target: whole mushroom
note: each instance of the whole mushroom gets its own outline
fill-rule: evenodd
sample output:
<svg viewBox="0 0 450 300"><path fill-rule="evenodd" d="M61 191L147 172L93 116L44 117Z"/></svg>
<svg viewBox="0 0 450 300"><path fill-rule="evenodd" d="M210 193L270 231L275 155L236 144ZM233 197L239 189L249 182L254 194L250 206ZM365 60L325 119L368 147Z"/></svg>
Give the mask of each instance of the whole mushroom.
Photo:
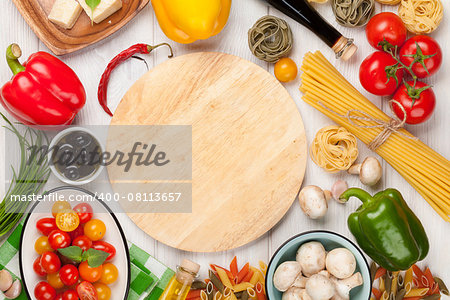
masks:
<svg viewBox="0 0 450 300"><path fill-rule="evenodd" d="M296 261L300 263L302 272L306 277L308 277L321 271L325 269L326 252L322 244L319 242L311 241L313 242L303 243L297 251L296 257Z"/></svg>
<svg viewBox="0 0 450 300"><path fill-rule="evenodd" d="M332 250L327 254L326 259L326 268L330 274L339 279L349 278L356 270L356 260L352 252L345 248L337 248Z"/></svg>
<svg viewBox="0 0 450 300"><path fill-rule="evenodd" d="M336 293L334 284L330 279L323 275L319 274L314 274L316 275L312 275L306 284L306 293L310 296L312 300L327 300L332 298Z"/></svg>
<svg viewBox="0 0 450 300"><path fill-rule="evenodd" d="M299 202L302 209L305 214L310 218L315 219L323 217L326 213L328 208L328 201L331 195L328 190L326 193L318 186L311 185L303 188L299 195Z"/></svg>
<svg viewBox="0 0 450 300"><path fill-rule="evenodd" d="M304 289L297 287L293 287L295 286L291 287L286 291L284 292L282 296L282 300L303 300L302 296L302 292Z"/></svg>
<svg viewBox="0 0 450 300"><path fill-rule="evenodd" d="M351 174L359 174L360 181L364 184L369 186L373 186L378 183L381 178L382 174L382 168L380 163L375 157L369 156L360 164L355 164L349 168L348 173Z"/></svg>
<svg viewBox="0 0 450 300"><path fill-rule="evenodd" d="M352 276L345 279L338 279L334 277L329 278L333 282L335 286L336 294L340 297L335 299L343 299L347 300L350 298L349 294L351 290L352 289L363 284L363 280L360 272L357 273L353 274Z"/></svg>
<svg viewBox="0 0 450 300"><path fill-rule="evenodd" d="M274 274L273 278L273 282L276 289L282 292L287 291L292 285L298 276L301 275L302 268L300 263L296 261L286 261L279 265Z"/></svg>

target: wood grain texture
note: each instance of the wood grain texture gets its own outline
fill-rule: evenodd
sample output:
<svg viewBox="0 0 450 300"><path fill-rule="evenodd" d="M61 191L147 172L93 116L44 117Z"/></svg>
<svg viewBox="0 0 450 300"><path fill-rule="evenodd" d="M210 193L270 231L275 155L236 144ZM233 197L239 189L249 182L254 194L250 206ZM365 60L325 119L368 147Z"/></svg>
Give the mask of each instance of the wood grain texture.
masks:
<svg viewBox="0 0 450 300"><path fill-rule="evenodd" d="M49 21L48 16L55 0L12 0L26 21L38 37L54 54L61 55L73 52L79 50L97 42L112 34L128 23L132 18L148 4L149 0L122 0L123 5L121 9L100 23L92 25L90 19L87 14L83 11L72 29L67 30Z"/></svg>
<svg viewBox="0 0 450 300"><path fill-rule="evenodd" d="M108 62L122 50L135 43L155 44L168 41L173 47L176 56L201 51L218 51L233 54L251 61L273 74L273 66L254 57L248 48L246 31L263 15L271 14L285 19L293 30L294 44L290 56L299 66L306 51L320 50L354 86L384 111L389 112L387 100L365 92L359 82L358 69L362 60L374 50L367 41L364 28L347 28L339 25L335 20L329 3L313 5L327 20L346 36L354 38L359 49L355 57L348 62L337 61L323 42L302 26L260 0L233 0L228 24L220 34L207 40L185 45L173 43L161 31L151 5L147 5L126 27L91 47L60 57L78 74L86 89L88 100L85 107L75 119L75 124L106 125L110 123L111 118L103 112L96 99L98 82ZM235 254L240 265L249 260L255 266L259 260L268 261L275 251L286 239L304 231L320 229L335 231L355 241L346 225L346 217L359 206L358 201L351 200L345 206L331 201L326 217L320 220L312 220L305 217L296 200L282 220L266 234L247 245L228 251L213 253L197 253L178 250L157 241L136 226L126 214L118 212L117 216L128 238L174 269L185 257L202 264L200 278L206 278L209 262L227 266ZM435 275L443 278L446 283L450 282L450 256L446 250L450 248L450 225L441 219L419 194L389 165L380 159L384 170L381 184L368 189L372 194L388 187L394 187L401 191L409 205L422 221L431 242L430 253L420 266L429 266ZM446 157L450 158L450 140L448 136L450 104L448 86L450 79L450 57L444 52L444 60L440 72L426 81L432 85L438 99L436 109L430 120L423 124L406 127L431 147ZM24 58L37 51L50 51L38 39L19 13L12 1L0 1L0 49L5 49L12 42L17 42L24 52ZM147 71L144 64L137 60L130 60L113 71L108 91L108 103L113 111L131 85ZM283 85L289 92L302 116L308 141L312 140L318 129L334 123L302 101L298 88L300 82L298 78L292 82ZM338 179L346 180L350 186L367 188L360 183L357 176L350 176L343 172L336 174L328 174L308 159L303 185L315 184L328 189ZM450 48L450 1L443 1L445 16L438 30L431 35L439 42L443 50ZM168 52L163 48L142 56L148 63L150 69L166 61ZM102 174L97 181L84 187L95 192L112 192L106 174ZM4 59L0 59L0 78L2 83L10 79L11 74ZM364 144L359 143L360 161L371 153ZM376 12L389 11L396 12L397 7L385 6L376 3ZM0 159L0 181L10 163ZM45 189L62 185L53 176ZM1 151L17 149L17 145L0 146ZM0 190L4 196L6 185L0 184ZM11 268L18 273L18 265Z"/></svg>
<svg viewBox="0 0 450 300"><path fill-rule="evenodd" d="M276 79L260 67L239 57L221 53L201 52L177 57L157 66L136 82L126 94L119 105L111 122L112 125L192 125L192 214L165 214L129 213L130 217L138 226L155 239L173 247L188 251L209 252L232 249L254 240L266 232L280 220L292 204L300 188L306 166L306 142L302 120L291 97ZM114 191L126 195L123 184L117 184L125 175L122 167L112 164L107 169ZM108 139L107 150L113 153L131 138L127 136L122 140L115 136ZM144 182L135 187L135 192L150 190ZM145 178L144 174L132 174L136 178Z"/></svg>

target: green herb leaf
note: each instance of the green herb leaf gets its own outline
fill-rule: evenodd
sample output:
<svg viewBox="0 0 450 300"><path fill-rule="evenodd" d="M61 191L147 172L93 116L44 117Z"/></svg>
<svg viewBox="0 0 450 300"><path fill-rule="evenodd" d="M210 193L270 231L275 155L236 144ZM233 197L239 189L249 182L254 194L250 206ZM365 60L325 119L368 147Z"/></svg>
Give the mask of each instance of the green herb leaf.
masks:
<svg viewBox="0 0 450 300"><path fill-rule="evenodd" d="M107 252L90 248L85 253L87 257L87 261L89 266L93 268L99 267L99 266L103 264L109 255Z"/></svg>
<svg viewBox="0 0 450 300"><path fill-rule="evenodd" d="M68 246L70 247L62 248L58 249L58 252L69 259L76 262L81 262L83 261L82 256L83 258L83 252L81 248L77 246Z"/></svg>
<svg viewBox="0 0 450 300"><path fill-rule="evenodd" d="M101 0L85 0L85 2L91 9L91 23L93 26L93 15L94 11L99 4L100 4Z"/></svg>

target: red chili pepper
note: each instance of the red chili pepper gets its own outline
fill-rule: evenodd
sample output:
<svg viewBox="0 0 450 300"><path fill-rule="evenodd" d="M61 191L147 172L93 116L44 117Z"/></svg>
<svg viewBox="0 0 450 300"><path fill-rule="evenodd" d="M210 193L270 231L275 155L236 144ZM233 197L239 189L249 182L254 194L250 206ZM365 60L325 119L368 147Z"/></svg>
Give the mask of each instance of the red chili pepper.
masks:
<svg viewBox="0 0 450 300"><path fill-rule="evenodd" d="M23 65L18 61L22 53L20 47L16 44L12 44L7 49L6 53L7 63L15 76L2 87L0 100L5 109L15 118L26 125L67 125L71 123L76 115L84 105L86 100L86 94L83 86L75 72L62 61L46 52L38 52L31 55Z"/></svg>
<svg viewBox="0 0 450 300"><path fill-rule="evenodd" d="M173 53L172 49L170 45L166 43L162 43L155 46L153 46L146 44L136 44L123 51L113 58L107 66L100 80L98 88L98 99L100 104L103 108L105 112L112 116L114 116L107 106L107 88L111 73L117 66L131 57L136 54L148 54L154 49L164 45L168 46L170 50L169 58L173 57Z"/></svg>

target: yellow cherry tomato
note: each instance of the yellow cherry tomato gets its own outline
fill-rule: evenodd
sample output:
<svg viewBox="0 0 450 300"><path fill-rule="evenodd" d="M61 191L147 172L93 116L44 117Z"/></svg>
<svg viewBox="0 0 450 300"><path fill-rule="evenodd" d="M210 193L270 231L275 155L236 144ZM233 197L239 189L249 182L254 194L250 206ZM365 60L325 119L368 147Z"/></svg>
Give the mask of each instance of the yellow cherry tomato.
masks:
<svg viewBox="0 0 450 300"><path fill-rule="evenodd" d="M52 214L56 219L57 214L65 210L70 210L71 208L71 206L69 202L65 201L57 201L53 204L52 209Z"/></svg>
<svg viewBox="0 0 450 300"><path fill-rule="evenodd" d="M79 216L78 215L74 210L70 209L69 210L65 210L58 213L55 218L57 227L61 230L65 232L69 232L73 231L79 226L80 222Z"/></svg>
<svg viewBox="0 0 450 300"><path fill-rule="evenodd" d="M87 237L93 241L97 241L103 238L106 232L106 227L104 223L100 220L96 219L92 219L86 223L84 227L84 233Z"/></svg>
<svg viewBox="0 0 450 300"><path fill-rule="evenodd" d="M54 288L57 289L61 289L65 286L63 282L62 282L60 277L59 272L55 272L47 275L47 280L50 285Z"/></svg>
<svg viewBox="0 0 450 300"><path fill-rule="evenodd" d="M110 288L106 285L102 283L94 283L94 288L96 289L98 300L109 300L111 296L111 292Z"/></svg>
<svg viewBox="0 0 450 300"><path fill-rule="evenodd" d="M54 251L51 246L48 240L48 237L46 236L42 236L38 238L35 243L35 250L39 255L43 255L42 254L49 251L52 252Z"/></svg>
<svg viewBox="0 0 450 300"><path fill-rule="evenodd" d="M119 272L117 268L114 264L110 263L105 263L103 266L103 270L102 275L99 281L102 283L109 285L110 284L114 283L118 278Z"/></svg>
<svg viewBox="0 0 450 300"><path fill-rule="evenodd" d="M294 80L297 76L298 69L296 64L292 59L288 58L281 58L276 64L275 62L274 71L275 76L279 81L284 82L288 82Z"/></svg>

